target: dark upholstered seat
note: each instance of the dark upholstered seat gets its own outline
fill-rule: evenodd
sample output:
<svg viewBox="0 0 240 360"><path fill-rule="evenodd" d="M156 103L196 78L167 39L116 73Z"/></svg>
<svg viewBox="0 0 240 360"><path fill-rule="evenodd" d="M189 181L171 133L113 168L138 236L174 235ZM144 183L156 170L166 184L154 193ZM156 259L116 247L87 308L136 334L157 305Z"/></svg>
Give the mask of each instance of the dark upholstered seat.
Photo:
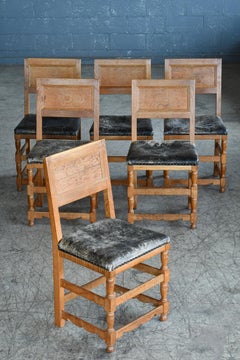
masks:
<svg viewBox="0 0 240 360"><path fill-rule="evenodd" d="M170 242L169 237L157 232L130 224L128 222L118 219L107 219L91 224L77 230L73 233L62 239L58 244L58 249L77 257L92 264L107 270L112 271L121 266L149 252Z"/></svg>
<svg viewBox="0 0 240 360"><path fill-rule="evenodd" d="M64 140L58 139L55 141L51 139L46 139L44 140L38 141L28 155L27 162L28 164L35 163L39 163L39 164L43 163L44 158L51 155L82 145L88 143L88 141L76 140Z"/></svg>
<svg viewBox="0 0 240 360"><path fill-rule="evenodd" d="M131 137L131 115L101 115L100 117L99 136L126 136ZM138 131L138 136L153 136L153 129L151 119L139 119L137 131ZM93 137L93 124L90 129L90 136Z"/></svg>
<svg viewBox="0 0 240 360"><path fill-rule="evenodd" d="M64 137L71 136L77 136L81 125L81 118L69 118L61 117L63 118L49 117L43 117L43 136L66 136ZM15 126L14 133L17 134L25 134L29 135L31 134L36 135L36 114L29 114L24 116L24 117L16 127Z"/></svg>
<svg viewBox="0 0 240 360"><path fill-rule="evenodd" d="M213 115L202 115L200 116L196 116L195 121L195 135L207 135L211 134L222 135L227 135L228 132L226 126L225 126L221 117ZM189 132L189 121L182 119L165 119L164 126L164 135L187 135Z"/></svg>
<svg viewBox="0 0 240 360"><path fill-rule="evenodd" d="M185 141L180 141L166 142L162 143L154 140L152 141L139 141L133 142L130 146L129 151L127 156L127 160L129 165L197 165L199 161L198 156L195 145L189 142Z"/></svg>

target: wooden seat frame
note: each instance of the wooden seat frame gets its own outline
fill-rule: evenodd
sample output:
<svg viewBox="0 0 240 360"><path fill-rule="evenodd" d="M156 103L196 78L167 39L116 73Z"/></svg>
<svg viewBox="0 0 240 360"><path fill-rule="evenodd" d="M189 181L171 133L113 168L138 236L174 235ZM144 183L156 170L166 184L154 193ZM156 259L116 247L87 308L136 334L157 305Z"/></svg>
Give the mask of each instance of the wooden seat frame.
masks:
<svg viewBox="0 0 240 360"><path fill-rule="evenodd" d="M137 220L147 219L148 220L179 220L190 221L191 228L195 229L197 220L197 200L198 190L197 185L198 169L198 165L160 165L159 164L128 164L128 221L132 223ZM173 80L142 80L137 81L133 80L132 83L132 142L137 141L136 131L137 127L137 119L145 117L150 117L153 119L175 118L176 117L189 119L190 129L190 133L188 139L189 143L194 143L195 109L195 81ZM136 213L137 203L137 195L147 195L154 196L158 195L165 196L187 196L189 213L169 214L166 213L158 214ZM138 186L137 176L138 172L143 170L152 172L157 170L165 172L170 170L177 171L186 171L188 175L188 184L184 186L169 187L165 182L163 186L154 186L152 179L149 179L146 186Z"/></svg>
<svg viewBox="0 0 240 360"><path fill-rule="evenodd" d="M94 140L98 140L99 103L99 85L97 80L91 79L42 79L37 79L37 130L36 137L38 142L42 140L42 116L57 117L77 117L92 118L95 124ZM28 222L30 226L34 225L34 219L45 217L49 217L49 211L42 211L36 208L43 206L43 196L46 192L43 170L43 163L33 162L29 162L27 166L28 183L27 187L28 205ZM94 222L96 219L96 197L91 197L90 213L70 212L61 212L61 216L67 219L82 218ZM64 140L52 140L56 144ZM75 145L75 141L73 141L73 148Z"/></svg>
<svg viewBox="0 0 240 360"><path fill-rule="evenodd" d="M60 327L64 326L66 319L92 333L96 334L107 343L107 352L113 352L115 343L118 338L141 325L156 315L160 315L160 321L166 321L169 309L169 303L167 299L168 283L170 275L168 267L168 251L170 247L170 243L155 249L110 271L62 251L57 246L63 236L60 219L59 207L63 205L98 192L103 192L106 218L115 218L115 213L108 164L105 141L101 140L45 158L44 163L52 233L53 268L54 280L54 300L55 322L56 326ZM71 313L65 309L65 304L77 297L82 297L104 308L106 313L106 328L104 329ZM117 307L132 299L153 305L153 309L117 329L114 328L115 322L115 312ZM64 267L69 261L95 272L96 278L80 286L64 278ZM147 274L152 277L130 289L117 283L117 276L130 269L134 269ZM159 268L143 262L156 255L160 256L161 264ZM160 299L143 293L158 284ZM93 290L101 285L105 288L105 294ZM79 165L79 170L76 174L76 161ZM65 171L66 167L69 171Z"/></svg>
<svg viewBox="0 0 240 360"><path fill-rule="evenodd" d="M221 117L221 103L222 97L221 93L222 81L222 59L165 59L165 79L194 79L196 86L196 94L214 94L216 99L215 106L215 115ZM195 140L200 141L209 140L214 142L213 154L203 155L199 155L200 162L212 162L214 166L212 177L198 177L198 185L209 185L211 184L219 186L220 192L224 192L226 188L226 175L227 153L227 144L228 134L212 134L210 131L209 134L195 134ZM182 140L187 139L188 135L181 135L183 134L175 135L165 134L163 139L168 140L180 139ZM184 182L184 180L170 179L169 180L168 184L175 182Z"/></svg>
<svg viewBox="0 0 240 360"><path fill-rule="evenodd" d="M31 98L32 94L36 94L36 79L39 78L81 78L81 59L61 59L39 58L28 58L24 60L24 116L31 114ZM19 191L22 189L22 185L27 184L26 169L26 159L31 147L31 140L36 140L36 134L31 134L25 133L23 134L14 134L15 141L15 145L16 179L17 190ZM43 138L51 138L58 139L62 138L67 139L81 139L81 128L76 136L63 136L59 135L43 136Z"/></svg>
<svg viewBox="0 0 240 360"><path fill-rule="evenodd" d="M131 95L131 83L133 79L151 79L151 59L94 59L94 75L95 79L99 80L100 86L100 95L113 95L117 94L122 95L124 94ZM99 139L111 140L115 141L122 140L131 140L131 136L125 136L120 134L117 136L108 135L110 136L103 136L102 137L100 133ZM126 162L126 155L108 155L109 162ZM127 180L112 179L112 185L118 185L127 184ZM149 140L153 138L153 136L141 136L137 135L139 140Z"/></svg>

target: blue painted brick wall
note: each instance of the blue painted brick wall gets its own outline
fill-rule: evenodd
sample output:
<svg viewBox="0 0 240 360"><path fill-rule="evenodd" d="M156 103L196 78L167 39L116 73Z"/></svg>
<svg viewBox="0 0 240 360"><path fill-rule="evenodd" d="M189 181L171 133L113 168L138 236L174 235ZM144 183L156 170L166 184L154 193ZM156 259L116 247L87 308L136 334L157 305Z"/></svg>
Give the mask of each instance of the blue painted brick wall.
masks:
<svg viewBox="0 0 240 360"><path fill-rule="evenodd" d="M91 63L94 58L109 57L150 57L153 63L161 63L165 57L222 57L225 62L240 62L240 0L0 0L0 63L22 63L25 57L78 57L87 63Z"/></svg>

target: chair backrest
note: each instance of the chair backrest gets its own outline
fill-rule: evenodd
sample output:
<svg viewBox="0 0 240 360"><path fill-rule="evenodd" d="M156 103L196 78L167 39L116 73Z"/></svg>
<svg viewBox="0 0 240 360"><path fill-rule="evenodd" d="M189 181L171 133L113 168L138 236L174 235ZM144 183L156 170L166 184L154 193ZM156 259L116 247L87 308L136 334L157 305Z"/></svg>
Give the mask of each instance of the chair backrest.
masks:
<svg viewBox="0 0 240 360"><path fill-rule="evenodd" d="M165 59L165 79L194 79L196 83L196 94L216 94L216 115L221 116L221 104L222 70L222 59Z"/></svg>
<svg viewBox="0 0 240 360"><path fill-rule="evenodd" d="M151 79L151 59L95 59L94 64L94 77L99 80L100 86L100 94L131 94L131 83L133 79Z"/></svg>
<svg viewBox="0 0 240 360"><path fill-rule="evenodd" d="M24 60L24 111L25 115L30 113L30 94L36 94L36 79L41 78L81 78L81 59L65 59L43 58L28 58Z"/></svg>
<svg viewBox="0 0 240 360"><path fill-rule="evenodd" d="M189 119L190 127L189 139L193 144L194 140L195 126L195 80L132 80L132 141L137 141L137 119L149 117L152 118L184 118Z"/></svg>
<svg viewBox="0 0 240 360"><path fill-rule="evenodd" d="M98 140L99 136L98 130L99 128L99 84L97 80L93 79L54 79L48 78L46 79L42 78L37 80L37 119L36 140L42 140L42 116L57 117L76 117L93 118L95 126L94 127L94 140Z"/></svg>
<svg viewBox="0 0 240 360"><path fill-rule="evenodd" d="M104 192L104 199L105 213L106 217L115 218L115 214L107 154L105 140L99 140L67 150L63 152L52 155L44 159L44 170L46 181L46 185L51 225L53 236L57 243L62 237L59 211L59 207L100 192Z"/></svg>

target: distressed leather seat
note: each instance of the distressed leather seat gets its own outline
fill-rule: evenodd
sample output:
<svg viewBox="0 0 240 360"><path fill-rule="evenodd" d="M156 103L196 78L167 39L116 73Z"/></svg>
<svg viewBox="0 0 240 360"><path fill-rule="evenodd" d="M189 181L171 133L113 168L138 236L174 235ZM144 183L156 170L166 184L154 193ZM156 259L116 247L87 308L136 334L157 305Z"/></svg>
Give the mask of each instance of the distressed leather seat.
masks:
<svg viewBox="0 0 240 360"><path fill-rule="evenodd" d="M76 140L64 140L52 141L52 139L46 139L36 143L28 155L27 162L28 164L32 164L36 163L39 164L43 164L44 158L51 155L70 149L70 148L80 146L84 144L88 143L88 141Z"/></svg>
<svg viewBox="0 0 240 360"><path fill-rule="evenodd" d="M105 220L98 221L79 229L60 240L58 244L58 249L64 252L103 269L109 271L113 271L122 266L156 249L169 243L170 241L169 237L157 232L151 231L138 226L134 226L123 220L117 219L107 219Z"/></svg>
<svg viewBox="0 0 240 360"><path fill-rule="evenodd" d="M100 115L99 122L99 136L104 137L117 137L121 136L131 138L131 115ZM138 137L151 138L153 137L153 131L152 124L150 119L139 119L137 133L138 131ZM93 124L90 129L90 137L93 137Z"/></svg>
<svg viewBox="0 0 240 360"><path fill-rule="evenodd" d="M156 316L160 316L160 321L166 321L169 308L169 303L167 299L168 283L170 273L168 267L168 251L170 247L170 241L169 237L161 233L133 225L123 220L116 219L114 207L105 140L100 140L44 158L44 168L50 213L50 220L52 232L53 265L54 287L54 300L55 322L56 326L62 327L67 320L97 335L106 342L107 352L113 352L117 339ZM80 224L72 232L65 234L61 224L59 209L62 206L83 198L94 193L103 193L105 218L91 224L84 226ZM124 324L118 324L118 318L115 319L115 313L119 306L134 298L136 307L141 301L137 314L131 314L131 318ZM102 318L98 319L96 312L86 315L87 301L92 302L104 308L106 315L106 325L102 325ZM65 304L78 297L86 299L78 302L79 311L74 307L69 309ZM68 268L70 262L80 265L79 282L76 281L77 268ZM136 272L142 274L141 282L136 281ZM91 269L91 280L86 283L87 276ZM150 289L157 285L157 295ZM64 275L64 266L68 271L67 280ZM123 272L128 272L123 283ZM153 263L152 258L157 255L158 259ZM130 275L131 285L127 283ZM134 337L134 333L130 336Z"/></svg>
<svg viewBox="0 0 240 360"><path fill-rule="evenodd" d="M68 138L69 137L73 137L77 139L79 136L79 130L81 127L81 118L65 118L47 117L43 117L43 137L48 136L48 137L57 136ZM14 130L14 132L17 136L23 134L36 136L36 114L26 114Z"/></svg>
<svg viewBox="0 0 240 360"><path fill-rule="evenodd" d="M77 59L65 59L33 58L28 58L24 60L24 116L17 125L14 130L15 147L16 179L17 190L20 191L22 189L22 185L27 184L26 169L26 162L27 156L31 148L31 141L36 139L36 114L31 112L32 97L36 94L36 82L37 78L81 78L81 60ZM81 138L81 118L69 118L67 122L61 118L57 121L48 117L43 120L42 138L48 139L46 138L59 139L72 139L76 140Z"/></svg>
<svg viewBox="0 0 240 360"><path fill-rule="evenodd" d="M148 220L180 220L189 221L191 228L195 228L197 220L197 184L198 164L199 160L194 141L195 105L195 81L191 80L187 81L181 80L176 81L172 80L133 80L132 85L132 140L127 157L128 167L128 222L133 223L137 220L147 219ZM174 118L177 116L188 121L190 131L188 137L189 141L161 141L153 140L151 141L137 140L136 131L138 120L144 116L149 116L156 120L167 118ZM137 197L142 196L185 196L188 200L188 214L182 210L177 213L160 213L160 210L155 213L140 212L137 208ZM169 186L166 178L164 176L164 185L158 185L154 184L154 178L148 178L144 186L138 184L138 175L142 170L152 174L155 171L163 172L164 175L170 171L177 172L186 172L188 181L186 185L176 186Z"/></svg>
<svg viewBox="0 0 240 360"><path fill-rule="evenodd" d="M195 117L195 135L206 135L210 134L217 135L227 135L228 133L226 126L225 126L221 117L213 115L201 115ZM165 119L164 126L164 135L189 135L189 125L187 119Z"/></svg>
<svg viewBox="0 0 240 360"><path fill-rule="evenodd" d="M165 79L194 79L196 86L196 95L203 94L210 96L212 93L215 97L216 101L214 114L197 114L195 118L195 140L207 144L204 148L207 151L202 151L199 155L200 163L213 163L213 175L205 176L198 175L198 185L209 185L211 184L219 186L220 192L224 192L226 188L227 145L228 131L221 116L221 101L222 63L222 59L165 59ZM188 124L182 119L165 119L164 128L164 140L183 140L187 139L189 132ZM185 180L179 179L169 179L169 183L183 182ZM212 144L213 148L207 148Z"/></svg>
<svg viewBox="0 0 240 360"><path fill-rule="evenodd" d="M180 165L190 165L194 166L198 165L198 156L197 151L195 145L185 141L181 142L177 141L173 142L162 142L151 140L153 141L141 141L133 142L130 146L129 152L127 158L128 164L131 165Z"/></svg>

